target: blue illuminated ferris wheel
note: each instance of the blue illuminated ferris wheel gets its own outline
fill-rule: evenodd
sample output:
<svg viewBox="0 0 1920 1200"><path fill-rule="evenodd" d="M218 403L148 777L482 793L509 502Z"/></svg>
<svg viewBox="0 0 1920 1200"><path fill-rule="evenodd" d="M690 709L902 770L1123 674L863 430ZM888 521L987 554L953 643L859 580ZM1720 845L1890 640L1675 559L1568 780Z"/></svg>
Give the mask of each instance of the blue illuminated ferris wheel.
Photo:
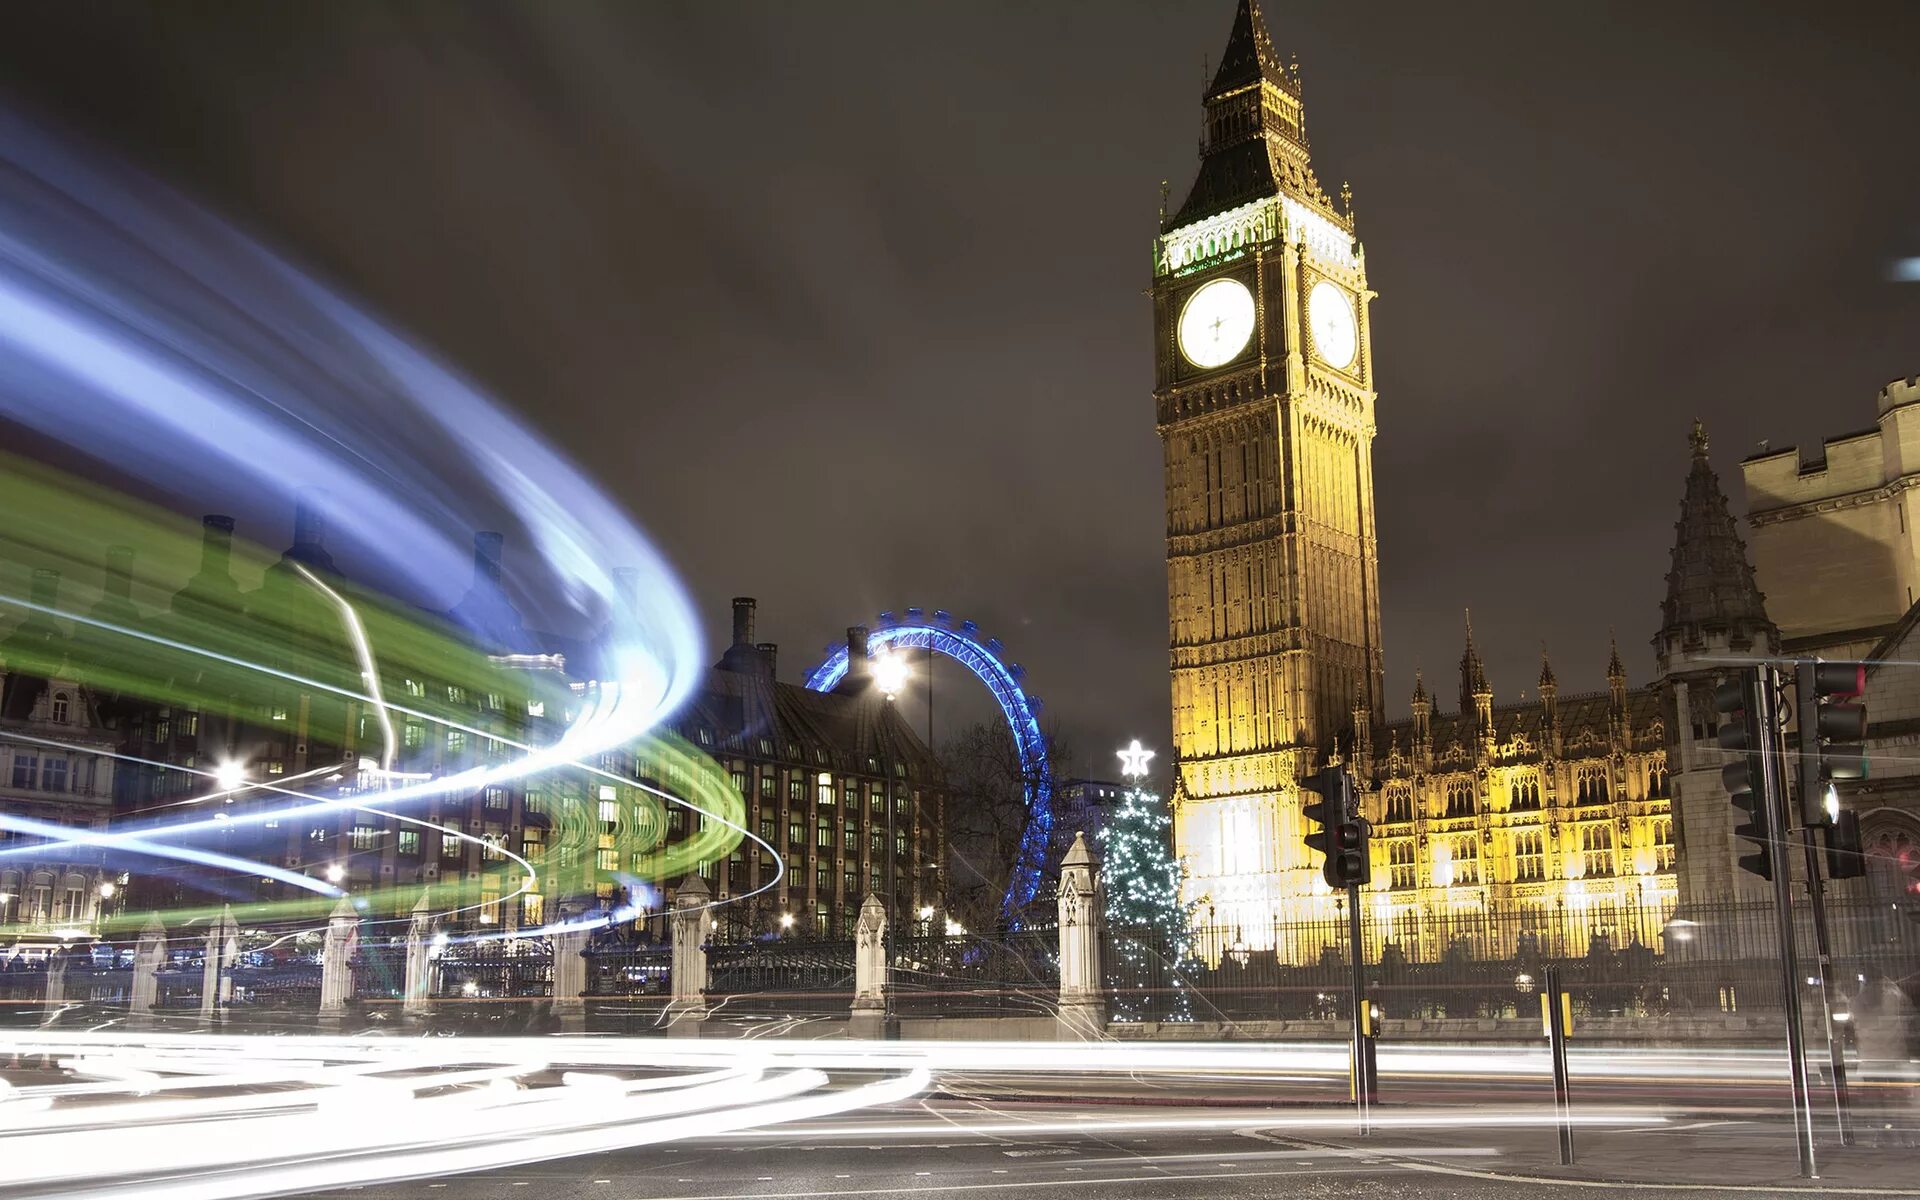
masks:
<svg viewBox="0 0 1920 1200"><path fill-rule="evenodd" d="M869 634L869 652L877 656L891 650L928 650L963 664L987 687L1007 720L1019 758L1028 817L1002 909L1002 916L1015 926L1038 893L1045 870L1053 823L1053 800L1046 742L1037 719L1043 701L1027 693L1021 685L1024 669L1006 660L1000 640L983 637L974 621L955 622L949 613L937 610L929 617L920 608L907 608L903 618L884 611ZM840 643L827 660L809 673L804 686L813 691L831 691L844 677L848 668L848 647Z"/></svg>

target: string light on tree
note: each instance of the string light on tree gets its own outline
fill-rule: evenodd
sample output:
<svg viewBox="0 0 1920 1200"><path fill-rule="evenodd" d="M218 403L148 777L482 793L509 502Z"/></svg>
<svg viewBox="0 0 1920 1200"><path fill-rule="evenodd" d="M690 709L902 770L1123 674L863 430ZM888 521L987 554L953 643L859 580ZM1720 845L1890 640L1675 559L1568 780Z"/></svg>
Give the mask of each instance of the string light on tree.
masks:
<svg viewBox="0 0 1920 1200"><path fill-rule="evenodd" d="M1123 1020L1155 1019L1185 1021L1194 1019L1186 979L1195 965L1192 947L1193 903L1181 900L1185 872L1171 850L1171 818L1158 796L1141 785L1153 754L1136 739L1119 752L1122 773L1130 782L1122 800L1098 834L1102 845L1106 902L1105 915L1116 960L1135 987L1114 989L1114 1017Z"/></svg>

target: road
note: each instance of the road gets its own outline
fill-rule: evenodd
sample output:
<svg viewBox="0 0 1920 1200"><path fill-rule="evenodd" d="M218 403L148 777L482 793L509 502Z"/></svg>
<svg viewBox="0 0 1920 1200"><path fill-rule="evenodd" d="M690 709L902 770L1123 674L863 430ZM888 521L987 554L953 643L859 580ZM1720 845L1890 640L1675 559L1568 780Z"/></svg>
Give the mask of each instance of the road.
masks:
<svg viewBox="0 0 1920 1200"><path fill-rule="evenodd" d="M818 1197L934 1194L1005 1196L1021 1188L1049 1196L1522 1195L1590 1189L1596 1181L1772 1190L1795 1169L1777 1057L1734 1052L1586 1049L1575 1065L1577 1166L1557 1163L1554 1114L1532 1050L1510 1047L1399 1046L1382 1053L1384 1099L1370 1137L1356 1136L1339 1046L1260 1043L872 1043L767 1039L268 1037L114 1031L20 1033L0 1038L0 1195L201 1200L275 1195L370 1196ZM1823 1110L1820 1184L1920 1196L1907 1148L1837 1150ZM1874 1093L1898 1106L1896 1138L1912 1137L1910 1087Z"/></svg>

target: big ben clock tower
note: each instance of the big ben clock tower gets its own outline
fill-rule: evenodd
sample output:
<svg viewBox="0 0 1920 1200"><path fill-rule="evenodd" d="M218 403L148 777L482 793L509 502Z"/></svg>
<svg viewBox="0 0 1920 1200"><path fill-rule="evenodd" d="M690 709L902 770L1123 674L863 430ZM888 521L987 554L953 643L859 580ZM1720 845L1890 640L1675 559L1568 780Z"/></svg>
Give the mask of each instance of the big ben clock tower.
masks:
<svg viewBox="0 0 1920 1200"><path fill-rule="evenodd" d="M1185 202L1163 224L1155 255L1156 408L1165 461L1173 734L1179 774L1175 789L1175 844L1189 871L1190 897L1206 899L1216 924L1238 926L1249 944L1264 944L1275 922L1332 916L1332 904L1305 847L1296 782L1349 735L1357 709L1379 715L1382 677L1371 451L1375 414L1365 261L1347 204L1335 206L1311 168L1298 73L1276 55L1255 0L1240 0L1228 43L1205 95L1201 166Z"/></svg>

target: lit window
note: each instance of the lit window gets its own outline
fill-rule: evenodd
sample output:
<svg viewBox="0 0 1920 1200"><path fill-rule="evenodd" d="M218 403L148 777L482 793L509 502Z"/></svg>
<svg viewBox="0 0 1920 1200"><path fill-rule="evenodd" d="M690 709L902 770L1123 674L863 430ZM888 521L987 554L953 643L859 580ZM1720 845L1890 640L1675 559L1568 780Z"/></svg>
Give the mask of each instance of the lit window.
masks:
<svg viewBox="0 0 1920 1200"><path fill-rule="evenodd" d="M401 855L417 856L420 850L421 840L419 831L410 829L397 832L396 849Z"/></svg>
<svg viewBox="0 0 1920 1200"><path fill-rule="evenodd" d="M495 810L503 810L508 808L508 798L506 788L497 785L486 787L483 794L485 808Z"/></svg>
<svg viewBox="0 0 1920 1200"><path fill-rule="evenodd" d="M372 826L355 824L351 829L350 840L352 848L357 851L374 849L377 844L380 831Z"/></svg>

